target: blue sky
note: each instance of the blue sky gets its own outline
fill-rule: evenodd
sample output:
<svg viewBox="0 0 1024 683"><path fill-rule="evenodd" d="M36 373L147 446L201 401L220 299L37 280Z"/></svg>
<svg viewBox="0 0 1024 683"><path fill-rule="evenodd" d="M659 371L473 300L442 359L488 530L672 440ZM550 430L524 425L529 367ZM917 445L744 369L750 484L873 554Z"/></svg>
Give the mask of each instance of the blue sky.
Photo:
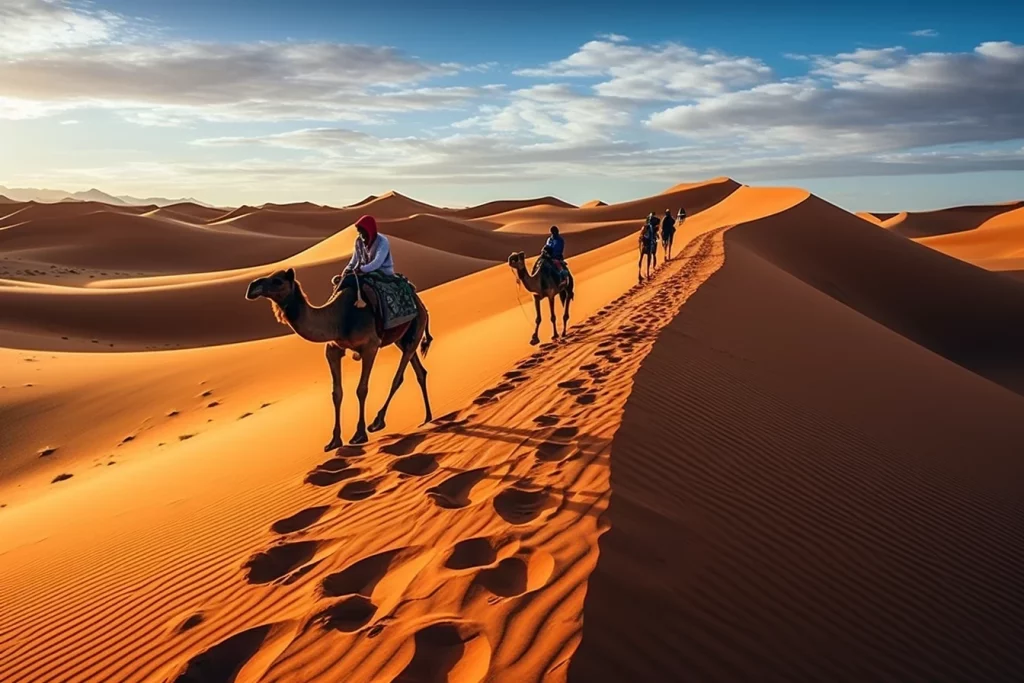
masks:
<svg viewBox="0 0 1024 683"><path fill-rule="evenodd" d="M800 185L852 210L917 209L1022 198L1024 176L1024 8L984 2L953 6L865 1L841 7L797 3L531 2L351 2L200 0L1 0L0 5L0 184L81 190L94 186L116 194L191 196L223 205L306 200L341 205L390 188L437 204L460 205L493 199L554 194L574 203L596 198L612 202L657 192L676 183L726 175L753 185Z"/></svg>

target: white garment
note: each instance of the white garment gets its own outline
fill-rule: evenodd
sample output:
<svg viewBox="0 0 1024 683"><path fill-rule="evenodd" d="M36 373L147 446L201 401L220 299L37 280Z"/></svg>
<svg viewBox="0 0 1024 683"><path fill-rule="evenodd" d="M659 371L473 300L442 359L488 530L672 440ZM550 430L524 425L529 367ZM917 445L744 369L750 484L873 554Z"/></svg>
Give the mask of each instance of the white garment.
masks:
<svg viewBox="0 0 1024 683"><path fill-rule="evenodd" d="M361 237L357 237L353 253L346 270L354 270L358 265L364 273L378 271L384 275L393 276L395 272L389 242L385 236L378 233L372 245L368 249Z"/></svg>

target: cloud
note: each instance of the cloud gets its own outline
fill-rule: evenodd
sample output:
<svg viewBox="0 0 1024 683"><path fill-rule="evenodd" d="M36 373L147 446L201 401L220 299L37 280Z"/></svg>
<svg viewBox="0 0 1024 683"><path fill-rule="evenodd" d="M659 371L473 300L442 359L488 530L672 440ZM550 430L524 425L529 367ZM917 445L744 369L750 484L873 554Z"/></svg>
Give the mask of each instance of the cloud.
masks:
<svg viewBox="0 0 1024 683"><path fill-rule="evenodd" d="M386 113L458 108L471 99L495 92L493 87L426 87L428 81L460 73L458 64L425 62L388 47L316 42L275 42L223 43L188 41L162 42L127 38L137 34L122 31L128 21L110 13L91 12L58 1L18 0L0 10L0 18L14 21L13 27L28 32L12 49L0 46L0 117L25 118L79 108L117 109L136 122L177 124L191 120L228 121L284 121L289 120L370 121ZM5 22L3 32L12 31Z"/></svg>
<svg viewBox="0 0 1024 683"><path fill-rule="evenodd" d="M62 125L76 125L80 122L78 120L70 119L68 120L64 120L59 123Z"/></svg>
<svg viewBox="0 0 1024 683"><path fill-rule="evenodd" d="M804 78L770 83L710 97L657 112L648 119L649 127L688 138L722 139L730 137L745 144L769 149L790 146L807 149L822 147L849 154L893 151L951 144L1004 142L1024 138L1024 47L1007 42L987 42L968 53L935 53L911 54L898 47L841 54L828 58L817 58L813 70Z"/></svg>
<svg viewBox="0 0 1024 683"><path fill-rule="evenodd" d="M125 20L112 12L90 10L82 7L74 7L59 0L5 0L0 5L0 56L37 53L56 48L71 48L103 43L113 40L125 27Z"/></svg>
<svg viewBox="0 0 1024 683"><path fill-rule="evenodd" d="M927 28L916 30L911 32L910 35L917 37L938 37L940 34L935 29Z"/></svg>
<svg viewBox="0 0 1024 683"><path fill-rule="evenodd" d="M478 115L454 124L456 128L465 129L476 128L507 135L527 134L547 139L569 141L585 141L606 138L611 131L629 125L632 120L630 107L608 99L582 93L565 84L545 84L514 91L510 95L510 102L504 106L485 106Z"/></svg>
<svg viewBox="0 0 1024 683"><path fill-rule="evenodd" d="M517 75L533 77L603 77L607 79L595 86L595 91L602 96L644 101L675 100L720 93L761 82L771 77L771 69L757 58L732 56L715 50L700 51L675 43L648 47L623 44L620 40L591 40L569 57L548 64L543 67L519 70Z"/></svg>

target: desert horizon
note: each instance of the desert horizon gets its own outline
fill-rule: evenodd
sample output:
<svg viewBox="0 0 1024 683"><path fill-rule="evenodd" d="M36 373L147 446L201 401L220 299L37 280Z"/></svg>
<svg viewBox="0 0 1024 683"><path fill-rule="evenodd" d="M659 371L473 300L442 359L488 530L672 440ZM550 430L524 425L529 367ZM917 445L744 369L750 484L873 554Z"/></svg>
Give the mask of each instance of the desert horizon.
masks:
<svg viewBox="0 0 1024 683"><path fill-rule="evenodd" d="M956 683L1024 680L1024 120L1024 4L891 2L822 5L613 3L379 3L126 0L0 0L0 683Z"/></svg>

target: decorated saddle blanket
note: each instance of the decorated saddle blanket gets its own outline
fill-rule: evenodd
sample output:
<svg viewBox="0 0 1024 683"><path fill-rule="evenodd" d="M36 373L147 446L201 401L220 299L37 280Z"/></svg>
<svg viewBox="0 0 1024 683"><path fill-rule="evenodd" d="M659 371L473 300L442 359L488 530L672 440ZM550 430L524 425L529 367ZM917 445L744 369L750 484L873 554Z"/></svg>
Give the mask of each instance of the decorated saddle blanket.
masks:
<svg viewBox="0 0 1024 683"><path fill-rule="evenodd" d="M381 319L381 327L385 330L392 329L415 319L419 313L415 296L415 287L408 279L399 274L392 276L386 275L376 272L359 275L360 284L371 287L376 295L378 306L376 313ZM350 286L355 286L355 277L350 275L336 285L338 289Z"/></svg>

